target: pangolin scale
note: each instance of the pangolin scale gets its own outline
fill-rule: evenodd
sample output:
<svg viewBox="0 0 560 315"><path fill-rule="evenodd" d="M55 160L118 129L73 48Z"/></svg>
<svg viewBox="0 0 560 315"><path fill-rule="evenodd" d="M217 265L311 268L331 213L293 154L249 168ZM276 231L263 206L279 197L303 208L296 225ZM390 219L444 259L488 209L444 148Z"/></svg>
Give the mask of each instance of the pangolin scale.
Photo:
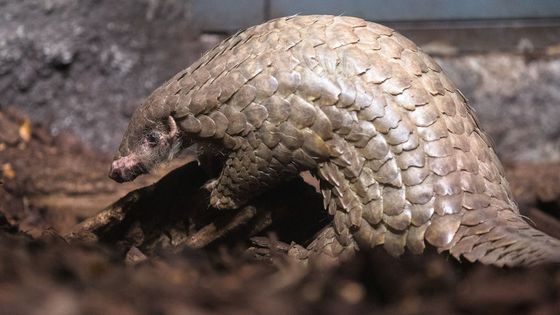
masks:
<svg viewBox="0 0 560 315"><path fill-rule="evenodd" d="M413 253L422 253L427 243L458 258L501 266L529 265L560 261L560 242L534 228L523 219L513 199L500 162L488 139L479 127L464 97L433 60L408 39L391 29L359 18L317 15L279 18L237 33L208 52L196 62L161 86L135 112L114 162L111 178L129 181L159 161L143 161L138 149L146 141L157 148L157 141L145 138L154 124L168 126L183 147L198 142L206 155L226 157L220 177L211 183L211 205L217 208L238 208L254 195L307 169L319 179L325 206L333 220L308 247L292 246L290 253L302 259L314 257L345 257L361 247L383 246L392 255L399 256L407 249Z"/></svg>

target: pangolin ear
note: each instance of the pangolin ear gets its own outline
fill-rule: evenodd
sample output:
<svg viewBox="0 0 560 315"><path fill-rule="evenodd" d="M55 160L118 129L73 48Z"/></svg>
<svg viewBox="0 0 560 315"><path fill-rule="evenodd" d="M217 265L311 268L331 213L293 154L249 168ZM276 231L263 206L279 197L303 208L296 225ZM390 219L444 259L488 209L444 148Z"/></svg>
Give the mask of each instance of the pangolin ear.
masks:
<svg viewBox="0 0 560 315"><path fill-rule="evenodd" d="M177 125L172 115L168 116L168 120L169 130L170 131L169 134L170 137L174 137L177 134L178 130Z"/></svg>

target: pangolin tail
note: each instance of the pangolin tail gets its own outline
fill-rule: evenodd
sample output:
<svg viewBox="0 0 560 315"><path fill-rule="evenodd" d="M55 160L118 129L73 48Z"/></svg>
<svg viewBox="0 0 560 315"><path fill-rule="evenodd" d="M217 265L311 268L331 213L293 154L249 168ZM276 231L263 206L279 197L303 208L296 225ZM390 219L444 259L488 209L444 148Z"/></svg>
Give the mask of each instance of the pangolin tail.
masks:
<svg viewBox="0 0 560 315"><path fill-rule="evenodd" d="M512 210L506 209L497 212L495 217L484 220L477 220L468 215L464 215L462 224L450 245L446 249L458 260L461 256L472 262L476 261L501 267L506 266L512 267L517 266L531 266L546 263L560 263L560 240L554 238L535 228L520 215Z"/></svg>

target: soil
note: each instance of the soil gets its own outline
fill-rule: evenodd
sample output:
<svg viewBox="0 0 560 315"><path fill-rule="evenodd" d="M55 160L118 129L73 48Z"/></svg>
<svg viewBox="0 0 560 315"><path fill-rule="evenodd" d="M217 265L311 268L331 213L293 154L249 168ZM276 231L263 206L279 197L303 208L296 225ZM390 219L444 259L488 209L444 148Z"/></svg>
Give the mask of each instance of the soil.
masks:
<svg viewBox="0 0 560 315"><path fill-rule="evenodd" d="M89 149L75 136L66 133L53 137L44 127L31 125L26 115L14 109L0 111L0 154L2 162L2 183L0 197L0 314L207 314L211 313L244 314L370 313L375 314L557 314L560 307L560 266L544 266L528 269L502 269L458 261L430 250L421 256L405 255L400 258L390 257L381 249L360 252L355 258L331 270L305 269L287 258L282 251L264 250L257 245L263 242L306 242L326 222L320 197L314 188L299 179L262 196L252 203L256 209L265 210L263 217L238 216L245 224L243 228L216 235L236 213L210 212L206 205L207 196L198 188L210 177L187 155L132 183L119 185L106 178L110 156ZM517 163L505 163L515 198L539 228L560 238L560 164ZM248 214L251 207L240 212Z"/></svg>

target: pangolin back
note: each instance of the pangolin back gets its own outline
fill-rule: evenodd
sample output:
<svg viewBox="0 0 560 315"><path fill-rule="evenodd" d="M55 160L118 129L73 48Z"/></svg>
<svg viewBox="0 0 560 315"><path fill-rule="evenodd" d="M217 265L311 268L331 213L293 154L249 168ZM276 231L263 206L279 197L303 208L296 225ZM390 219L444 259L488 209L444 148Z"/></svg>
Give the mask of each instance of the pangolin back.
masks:
<svg viewBox="0 0 560 315"><path fill-rule="evenodd" d="M162 87L160 91L184 130L199 140L214 139L233 152L245 145L257 155L248 166L240 159L232 160L230 167L238 174L257 174L273 162L293 172L311 169L320 179L326 207L333 218L335 236L344 247L356 241L367 246L383 245L392 255L401 255L406 248L415 253L423 253L425 240L440 250L448 250L453 256L495 265L529 265L541 262L559 260L560 242L530 226L521 216L514 202L500 162L490 142L478 125L464 97L433 60L408 39L389 28L357 18L337 16L294 16L273 20L238 33L224 41ZM259 182L241 181L235 185L251 187ZM281 179L269 178L264 186ZM331 248L335 256L341 249Z"/></svg>

